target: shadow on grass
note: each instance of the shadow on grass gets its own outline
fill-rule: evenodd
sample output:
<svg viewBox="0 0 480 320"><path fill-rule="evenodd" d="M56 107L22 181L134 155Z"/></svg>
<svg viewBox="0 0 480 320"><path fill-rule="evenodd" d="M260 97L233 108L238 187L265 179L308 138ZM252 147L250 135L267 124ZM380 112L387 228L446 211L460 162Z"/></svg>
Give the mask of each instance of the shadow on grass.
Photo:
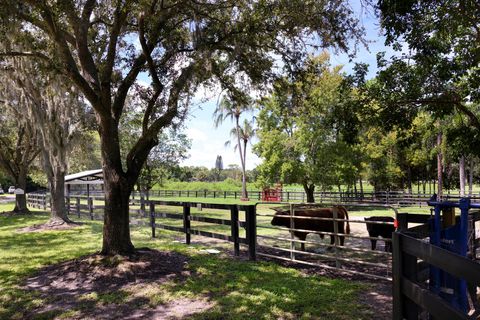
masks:
<svg viewBox="0 0 480 320"><path fill-rule="evenodd" d="M187 268L191 275L186 277L175 277L166 282L150 284L156 289L144 296L139 296L137 291L120 288L107 292L75 296L75 302L70 311L44 310L34 313L50 301L41 297L37 291L29 291L19 288L24 278L42 266L52 264L97 251L101 243L102 222L86 222L81 228L64 231L18 234L13 231L19 228L46 220L47 216L30 219L26 217L0 218L0 246L7 249L0 252L0 319L32 318L36 319L69 318L80 318L91 313L92 308L98 308L98 314L113 314L121 316L138 315L145 319L152 318L172 303L185 302L176 307L186 308L185 299L192 302L207 301L208 309L188 317L197 319L372 319L372 313L358 302L358 294L367 287L356 282L304 275L296 270L283 267L272 263L253 263L215 256L198 254L198 247L188 247L171 241L170 235L163 235L161 240L151 241L148 228L131 228L137 246L153 246L160 250L177 250L190 256Z"/></svg>
<svg viewBox="0 0 480 320"><path fill-rule="evenodd" d="M189 263L192 274L186 281L175 284L168 289L177 295L194 297L200 295L206 295L215 302L215 307L203 313L195 315L194 319L316 319L370 319L371 315L366 308L362 308L357 301L357 295L361 289L366 289L363 285L342 280L302 275L299 271L283 267L270 263L256 263L235 261L230 259L225 259L197 256Z"/></svg>

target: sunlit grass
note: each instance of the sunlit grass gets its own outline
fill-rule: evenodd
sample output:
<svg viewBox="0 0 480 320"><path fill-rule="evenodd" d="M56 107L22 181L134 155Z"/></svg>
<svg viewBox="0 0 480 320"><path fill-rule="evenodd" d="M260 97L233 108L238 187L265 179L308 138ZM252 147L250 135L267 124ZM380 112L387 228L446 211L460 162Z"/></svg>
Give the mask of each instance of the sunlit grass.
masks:
<svg viewBox="0 0 480 320"><path fill-rule="evenodd" d="M151 308L179 298L205 299L210 301L214 307L193 317L198 319L371 319L372 313L358 302L358 295L367 287L359 283L313 276L307 276L296 270L282 267L272 263L242 261L230 258L224 254L217 256L202 253L200 245L186 245L172 241L179 233L157 231L158 239L152 239L149 228L132 227L132 238L136 247L149 247L162 250L179 252L189 257L188 269L192 274L184 280L177 279L161 284L154 283L141 286L133 286L129 289L102 293L94 293L79 297L83 302L77 309L52 312L40 315L43 319L81 317L83 310L100 305L118 305L131 303L141 296L146 299L147 306ZM19 228L48 221L48 214L30 216L8 217L0 215L0 319L22 319L26 312L46 303L38 294L23 290L20 286L24 279L43 266L71 259L100 250L102 222L84 220L82 226L71 230L28 233L17 233Z"/></svg>

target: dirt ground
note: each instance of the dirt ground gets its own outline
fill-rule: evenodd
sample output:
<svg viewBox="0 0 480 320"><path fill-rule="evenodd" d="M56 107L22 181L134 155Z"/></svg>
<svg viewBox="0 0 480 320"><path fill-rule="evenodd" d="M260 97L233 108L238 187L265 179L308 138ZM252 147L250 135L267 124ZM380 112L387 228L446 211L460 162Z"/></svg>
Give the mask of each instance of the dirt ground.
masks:
<svg viewBox="0 0 480 320"><path fill-rule="evenodd" d="M36 224L22 228L21 228L16 231L20 233L39 232L55 230L67 230L75 228L80 226L83 224L80 222L69 223L61 222L48 222L46 223L40 224Z"/></svg>
<svg viewBox="0 0 480 320"><path fill-rule="evenodd" d="M148 301L148 295L142 295L142 291L147 293L151 285L161 284L174 279L181 280L191 275L184 267L189 262L187 257L177 253L170 253L147 249L140 249L138 255L128 260L121 257L114 257L109 259L96 255L90 255L43 268L36 274L25 281L24 288L38 292L47 300L46 304L23 315L26 320L42 314L54 314L64 312L68 310L77 310L68 315L69 319L183 319L213 307L214 303L204 298L194 299L184 298L169 300L153 305ZM391 283L386 281L374 281L364 277L322 268L306 266L290 262L282 262L274 261L288 267L292 267L298 269L307 275L317 275L353 281L358 281L368 285L368 289L359 295L359 302L375 312L375 319L382 320L392 319L392 308ZM191 243L204 244L208 243L210 247L215 247L235 258L243 260L247 259L247 253L243 250L240 257L234 257L232 251L225 248L225 241L195 236ZM118 304L107 303L103 304L97 300L88 300L92 293L109 299L121 299L121 292L128 292L129 300ZM111 292L119 293L120 297L108 298Z"/></svg>
<svg viewBox="0 0 480 320"><path fill-rule="evenodd" d="M40 292L40 295L49 302L25 315L25 319L37 317L41 314L59 314L68 310L77 310L68 315L68 319L180 319L213 307L212 303L204 299L195 300L184 298L168 301L150 306L148 294L142 296L142 292L148 293L152 284L161 284L174 278L185 278L190 274L183 270L188 258L180 254L163 252L147 249L139 249L137 255L129 259L117 256L108 259L98 255L90 255L77 259L46 267L25 282L24 287L29 290ZM101 303L105 300L109 301L122 300L128 296L130 300L119 303Z"/></svg>
<svg viewBox="0 0 480 320"><path fill-rule="evenodd" d="M313 266L308 266L293 262L261 257L257 257L258 260L268 261L277 263L287 267L295 268L307 275L312 275L325 276L331 278L338 278L350 281L357 281L367 285L368 289L363 292L359 295L359 302L365 305L371 310L375 312L375 320L388 320L392 319L393 304L392 289L392 282L384 280L376 280L363 276L347 273L338 272L337 270L329 269ZM194 236L191 243L212 246L218 245L218 249L224 251L226 241L198 236ZM368 236L365 226L365 224L351 223L352 234L366 236ZM233 251L227 250L232 258L247 260L248 256L247 251L242 251L240 257L234 257ZM355 239L363 247L370 247L369 241L364 239ZM383 250L383 245L383 241L378 241L381 242L380 246L377 242L377 250ZM359 271L365 271L354 265L350 265L351 269L356 267ZM184 243L183 237L178 237L177 241ZM385 270L378 270L380 275ZM355 219L364 219L355 217ZM335 263L329 263L331 266Z"/></svg>

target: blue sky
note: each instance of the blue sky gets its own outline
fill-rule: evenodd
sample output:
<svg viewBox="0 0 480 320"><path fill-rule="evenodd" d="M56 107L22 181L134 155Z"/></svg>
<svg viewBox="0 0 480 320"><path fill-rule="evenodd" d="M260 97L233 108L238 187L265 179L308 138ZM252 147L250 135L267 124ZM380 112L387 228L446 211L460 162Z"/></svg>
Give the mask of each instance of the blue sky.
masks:
<svg viewBox="0 0 480 320"><path fill-rule="evenodd" d="M240 165L240 160L237 152L233 150L233 144L229 147L224 146L225 141L230 139L229 133L233 125L228 121L218 128L214 128L212 117L214 111L217 103L217 97L213 96L208 102L193 106L188 119L185 124L185 130L188 136L192 141L192 145L189 158L183 161L181 165L196 166L204 166L210 168L214 167L217 155L221 155L223 159L224 167L226 167L230 164L235 164ZM331 53L331 65L344 65L343 69L346 73L350 73L355 62L363 62L369 64L369 77L374 77L376 70L376 53L383 51L392 52L392 49L384 47L384 39L381 35L378 21L371 12L367 12L361 9L358 1L352 1L352 5L356 15L363 25L366 31L366 40L369 42L367 47L360 47L354 60L350 62L347 54L337 54ZM247 169L252 169L262 161L251 152L251 145L247 150Z"/></svg>

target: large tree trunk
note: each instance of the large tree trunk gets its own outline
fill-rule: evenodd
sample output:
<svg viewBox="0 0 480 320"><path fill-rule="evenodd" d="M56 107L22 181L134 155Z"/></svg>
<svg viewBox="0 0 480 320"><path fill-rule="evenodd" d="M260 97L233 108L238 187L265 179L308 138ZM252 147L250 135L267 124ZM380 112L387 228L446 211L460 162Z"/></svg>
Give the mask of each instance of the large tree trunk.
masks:
<svg viewBox="0 0 480 320"><path fill-rule="evenodd" d="M305 193L306 193L307 199L307 203L315 203L314 193L315 187L315 185L313 184L304 183L303 185Z"/></svg>
<svg viewBox="0 0 480 320"><path fill-rule="evenodd" d="M411 168L409 165L407 168L407 183L408 193L411 194L412 194L412 179Z"/></svg>
<svg viewBox="0 0 480 320"><path fill-rule="evenodd" d="M469 192L468 191L469 196L472 196L473 190L473 172L474 162L473 157L471 160L470 158L469 173L469 178L468 182Z"/></svg>
<svg viewBox="0 0 480 320"><path fill-rule="evenodd" d="M103 167L105 201L103 235L103 244L101 253L105 255L117 255L115 254L128 255L134 253L134 247L131 241L129 221L129 198L140 173L141 168L147 157L150 150L156 144L144 141L144 151L134 161L127 159L128 173L125 173L122 168L119 139L118 127L114 121L107 118L102 119L99 134L100 132Z"/></svg>
<svg viewBox="0 0 480 320"><path fill-rule="evenodd" d="M15 206L13 212L22 214L29 213L29 209L27 207L26 196L26 192L27 168L22 167L19 171L18 175L15 180L15 187L23 190L25 192L22 194L16 194L15 197Z"/></svg>
<svg viewBox="0 0 480 320"><path fill-rule="evenodd" d="M462 155L459 160L459 170L460 188L460 196L463 197L465 196L465 157Z"/></svg>
<svg viewBox="0 0 480 320"><path fill-rule="evenodd" d="M104 173L105 199L104 217L102 254L107 255L113 255L118 254L127 255L134 252L134 247L131 241L129 223L129 199L132 188L123 176L122 178L115 170L104 165L103 171Z"/></svg>
<svg viewBox="0 0 480 320"><path fill-rule="evenodd" d="M51 199L51 216L50 220L53 222L71 222L67 215L65 204L65 171L58 166L54 167L56 168L52 168L55 176L51 177L50 185Z"/></svg>
<svg viewBox="0 0 480 320"><path fill-rule="evenodd" d="M71 222L67 215L65 204L65 176L67 169L67 159L66 161L67 150L58 145L54 146L49 144L48 137L52 137L45 134L42 139L43 147L44 149L42 153L43 159L43 166L47 176L51 197L51 211L50 222L56 224L65 223L69 223Z"/></svg>
<svg viewBox="0 0 480 320"><path fill-rule="evenodd" d="M364 196L364 192L363 185L362 177L359 177L359 181L360 191L361 198L363 201Z"/></svg>
<svg viewBox="0 0 480 320"><path fill-rule="evenodd" d="M441 147L442 149L442 134L440 131L437 135L437 177L438 181L437 192L437 200L441 200L443 196L443 167L442 152Z"/></svg>

